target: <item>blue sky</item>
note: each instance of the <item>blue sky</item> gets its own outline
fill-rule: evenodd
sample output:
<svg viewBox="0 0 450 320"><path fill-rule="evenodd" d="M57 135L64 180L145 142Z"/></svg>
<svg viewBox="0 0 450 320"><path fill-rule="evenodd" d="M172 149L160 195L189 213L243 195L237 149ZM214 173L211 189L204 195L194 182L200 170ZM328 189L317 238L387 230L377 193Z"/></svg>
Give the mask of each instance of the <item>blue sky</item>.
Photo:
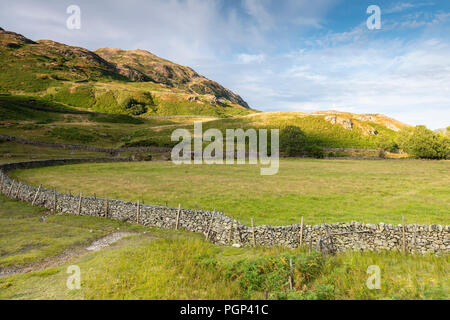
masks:
<svg viewBox="0 0 450 320"><path fill-rule="evenodd" d="M382 113L413 125L424 124L433 129L450 126L450 0L365 1L361 0L180 0L115 1L16 0L0 2L0 27L18 32L32 39L50 39L94 50L101 47L117 47L125 49L144 49L181 64L190 66L209 78L217 81L241 95L254 108L265 111L293 111L308 112L331 109L359 113ZM81 30L67 30L65 22L67 18L66 9L71 3L81 6ZM381 30L369 30L365 23L369 16L366 12L368 5L378 5L381 9Z"/></svg>

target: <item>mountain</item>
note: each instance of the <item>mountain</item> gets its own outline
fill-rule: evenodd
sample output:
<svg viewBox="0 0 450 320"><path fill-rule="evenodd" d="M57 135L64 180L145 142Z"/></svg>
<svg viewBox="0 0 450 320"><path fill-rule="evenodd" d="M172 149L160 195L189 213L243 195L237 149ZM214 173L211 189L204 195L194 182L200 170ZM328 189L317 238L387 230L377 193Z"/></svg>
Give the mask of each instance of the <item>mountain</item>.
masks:
<svg viewBox="0 0 450 320"><path fill-rule="evenodd" d="M200 75L192 69L188 67L179 65L167 60L161 58L145 50L133 50L127 51L119 49L103 48L95 51L102 58L115 64L118 69L120 74L134 81L145 82L151 81L152 82L164 84L170 87L174 87L185 90L191 93L196 93L201 95L208 94L215 96L219 99L223 98L227 99L233 103L241 105L248 108L248 105L240 96L225 88L216 82L210 80Z"/></svg>
<svg viewBox="0 0 450 320"><path fill-rule="evenodd" d="M225 116L250 113L254 112L241 97L217 83L200 75L190 68L163 59L143 50L126 51L118 49L100 49L95 52L49 40L33 41L19 34L1 29L0 34L0 93L36 95L74 107L110 113L126 113L136 115L198 115Z"/></svg>

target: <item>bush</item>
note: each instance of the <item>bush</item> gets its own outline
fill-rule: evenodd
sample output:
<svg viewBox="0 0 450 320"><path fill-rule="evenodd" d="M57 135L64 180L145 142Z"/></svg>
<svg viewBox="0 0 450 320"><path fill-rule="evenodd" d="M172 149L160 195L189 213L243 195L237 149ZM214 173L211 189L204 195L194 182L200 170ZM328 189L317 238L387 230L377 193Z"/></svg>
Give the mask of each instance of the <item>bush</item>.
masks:
<svg viewBox="0 0 450 320"><path fill-rule="evenodd" d="M379 149L385 151L394 152L398 151L399 147L397 143L393 137L386 134L381 134L377 136L377 140L376 145Z"/></svg>
<svg viewBox="0 0 450 320"><path fill-rule="evenodd" d="M300 128L296 126L287 126L282 128L280 132L280 148L283 153L290 157L299 156L303 154L305 150L306 146L306 136L304 132Z"/></svg>
<svg viewBox="0 0 450 320"><path fill-rule="evenodd" d="M270 293L272 298L284 300L285 299L302 299L302 295L301 290L319 276L324 266L324 259L321 253L314 252L309 254L295 255L285 254L274 256L270 256L253 260L244 260L225 265L221 267L226 275L233 280L237 280L244 292L244 299L255 297L258 292L263 292L266 288ZM294 279L295 287L293 291L289 291L289 276L290 271L289 264L289 259L293 259L294 273ZM326 295L321 292L321 297Z"/></svg>
<svg viewBox="0 0 450 320"><path fill-rule="evenodd" d="M325 156L323 149L323 148L320 147L315 145L313 145L308 147L307 146L306 150L309 156L318 159L323 159Z"/></svg>
<svg viewBox="0 0 450 320"><path fill-rule="evenodd" d="M423 126L416 126L418 127L404 129L400 132L397 140L398 146L414 158L433 159L445 159L450 157L450 139L441 134L437 134Z"/></svg>
<svg viewBox="0 0 450 320"><path fill-rule="evenodd" d="M124 109L127 114L134 115L139 115L143 114L147 112L147 108L144 102L139 102L133 98L129 97L128 97L121 103L121 107Z"/></svg>

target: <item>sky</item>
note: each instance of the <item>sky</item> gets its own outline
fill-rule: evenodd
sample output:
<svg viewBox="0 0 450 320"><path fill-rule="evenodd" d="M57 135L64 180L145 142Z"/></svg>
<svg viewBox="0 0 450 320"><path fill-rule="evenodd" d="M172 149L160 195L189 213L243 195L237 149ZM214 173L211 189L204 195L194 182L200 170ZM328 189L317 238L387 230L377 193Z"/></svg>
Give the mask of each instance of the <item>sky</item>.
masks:
<svg viewBox="0 0 450 320"><path fill-rule="evenodd" d="M203 75L218 82L242 96L253 108L263 111L288 111L311 112L322 110L336 110L357 113L381 113L413 125L425 124L432 129L450 126L450 0L228 0L111 0L107 1L63 0L1 0L0 5L0 27L20 33L33 40L49 39L94 50L98 48L109 47L128 49L143 49L180 64L190 66ZM65 24L69 16L66 11L69 5L78 5L81 10L81 29L69 30ZM366 22L372 14L367 12L369 5L377 5L381 11L381 29L369 29Z"/></svg>

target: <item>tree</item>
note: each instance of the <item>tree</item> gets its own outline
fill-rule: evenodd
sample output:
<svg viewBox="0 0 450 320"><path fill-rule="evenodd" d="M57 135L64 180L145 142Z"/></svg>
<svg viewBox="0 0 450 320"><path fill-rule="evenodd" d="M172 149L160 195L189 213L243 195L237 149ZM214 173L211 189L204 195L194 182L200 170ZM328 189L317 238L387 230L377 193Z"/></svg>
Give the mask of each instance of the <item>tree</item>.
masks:
<svg viewBox="0 0 450 320"><path fill-rule="evenodd" d="M283 153L290 157L298 156L302 154L305 150L306 146L306 136L304 132L300 128L296 126L287 126L282 128L280 132L280 148Z"/></svg>
<svg viewBox="0 0 450 320"><path fill-rule="evenodd" d="M423 126L418 126L414 128L403 129L399 134L397 140L399 147L408 153L411 157L415 158L438 159L445 159L450 157L450 139L441 134L437 134Z"/></svg>
<svg viewBox="0 0 450 320"><path fill-rule="evenodd" d="M387 151L394 152L398 150L400 148L394 139L394 138L389 135L385 134L381 134L377 136L377 140L376 143L377 147L383 151Z"/></svg>

